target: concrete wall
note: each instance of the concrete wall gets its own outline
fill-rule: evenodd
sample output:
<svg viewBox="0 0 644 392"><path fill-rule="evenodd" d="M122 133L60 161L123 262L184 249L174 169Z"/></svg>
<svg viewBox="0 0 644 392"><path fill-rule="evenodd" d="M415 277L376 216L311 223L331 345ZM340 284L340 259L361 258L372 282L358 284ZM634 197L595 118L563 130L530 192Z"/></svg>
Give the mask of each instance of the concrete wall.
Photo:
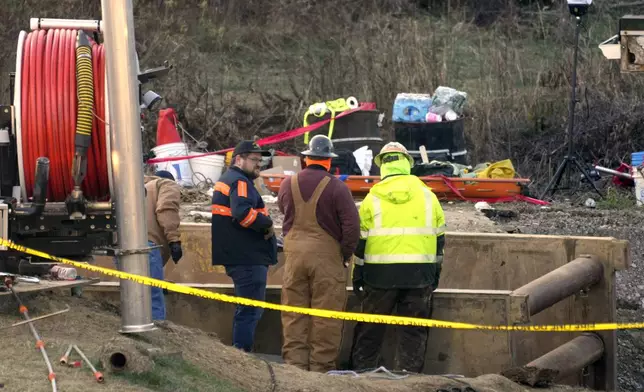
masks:
<svg viewBox="0 0 644 392"><path fill-rule="evenodd" d="M521 312L520 298L512 298L511 291L565 264L582 254L595 254L604 264L604 279L590 290L570 297L533 317L530 322L534 324L565 324L615 321L616 297L614 283L614 271L629 268L629 251L627 242L609 238L541 236L494 234L448 233L446 239L445 263L440 288L435 297L433 319L489 324L510 324L529 317ZM501 371L508 367L523 365L570 340L578 334L565 332L496 332L431 329L427 352L425 372L434 374L455 373L470 376ZM230 280L221 269L210 265L210 224L184 224L182 228L182 243L184 247L184 257L176 267L171 261L166 267L166 279L180 283L231 284ZM168 299L169 318L174 321L215 332L225 341L230 342L230 327L233 309L230 305L202 299L171 294ZM614 332L601 332L608 353L593 370L588 383L597 385L602 384L609 390L614 389L616 336ZM279 313L267 310L258 330L258 351L279 354L281 335ZM269 271L269 285L280 285L283 259ZM393 337L393 326L389 331L383 364L391 365L393 356L391 344ZM347 359L352 337L352 324L348 322L345 326L345 343L342 357ZM279 286L269 290L268 302L279 302ZM111 259L98 258L97 264L112 268ZM349 309L356 310L355 298L349 300ZM582 381L580 376L567 381L573 385Z"/></svg>

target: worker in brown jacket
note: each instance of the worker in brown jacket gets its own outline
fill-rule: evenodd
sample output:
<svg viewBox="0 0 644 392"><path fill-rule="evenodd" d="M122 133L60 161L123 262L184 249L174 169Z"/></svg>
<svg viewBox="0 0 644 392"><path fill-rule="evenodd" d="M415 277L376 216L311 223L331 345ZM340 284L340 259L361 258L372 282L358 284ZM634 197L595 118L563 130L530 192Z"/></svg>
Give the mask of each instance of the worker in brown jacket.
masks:
<svg viewBox="0 0 644 392"><path fill-rule="evenodd" d="M149 254L150 276L155 279L164 280L164 267L171 256L175 264L182 258L182 251L179 228L180 224L180 217L179 213L181 192L180 187L174 180L172 174L166 171L157 171L154 176L144 176L146 199L146 209L148 236L148 244L152 249ZM165 320L166 313L163 290L152 286L151 291L152 314L153 320Z"/></svg>
<svg viewBox="0 0 644 392"><path fill-rule="evenodd" d="M346 269L359 240L359 218L356 206L348 187L341 181L329 173L332 158L337 156L333 151L333 144L326 136L318 135L310 140L309 149L301 153L305 156L306 168L282 182L278 196L279 209L284 215L283 229L285 262L282 289L282 304L292 306L342 311L346 303ZM282 355L285 362L305 370L324 372L335 369L342 338L343 320L313 317L282 311L283 340Z"/></svg>

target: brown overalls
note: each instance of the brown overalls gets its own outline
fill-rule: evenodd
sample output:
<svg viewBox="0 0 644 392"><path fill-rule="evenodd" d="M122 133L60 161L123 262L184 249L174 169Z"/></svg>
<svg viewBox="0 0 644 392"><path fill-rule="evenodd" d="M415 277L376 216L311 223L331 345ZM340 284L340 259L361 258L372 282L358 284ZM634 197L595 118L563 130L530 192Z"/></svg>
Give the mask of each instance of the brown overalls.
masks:
<svg viewBox="0 0 644 392"><path fill-rule="evenodd" d="M295 210L295 217L292 227L284 239L285 263L281 298L282 304L292 306L343 311L347 298L346 285L346 273L339 243L317 224L316 209L319 198L331 179L327 176L319 183L309 201L303 202L296 174L291 179L291 189ZM285 362L305 370L324 372L335 369L342 338L343 320L314 317L282 311L283 341L282 355Z"/></svg>

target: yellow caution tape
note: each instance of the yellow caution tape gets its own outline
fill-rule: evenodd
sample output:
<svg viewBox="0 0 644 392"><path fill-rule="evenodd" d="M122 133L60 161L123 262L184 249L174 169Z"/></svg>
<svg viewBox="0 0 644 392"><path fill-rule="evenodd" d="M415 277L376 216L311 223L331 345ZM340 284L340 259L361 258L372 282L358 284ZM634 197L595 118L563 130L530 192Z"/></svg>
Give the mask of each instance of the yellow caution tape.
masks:
<svg viewBox="0 0 644 392"><path fill-rule="evenodd" d="M0 239L0 245L27 254L82 269L125 280L129 280L140 284L169 290L175 292L223 302L274 310L296 313L318 317L370 323L439 328L475 330L510 331L562 332L604 331L622 329L644 329L644 323L600 323L557 325L530 325L526 326L508 325L480 325L465 323L386 315L378 315L297 307L271 303L239 297L231 296L138 275L88 264L54 256L16 244L11 241Z"/></svg>

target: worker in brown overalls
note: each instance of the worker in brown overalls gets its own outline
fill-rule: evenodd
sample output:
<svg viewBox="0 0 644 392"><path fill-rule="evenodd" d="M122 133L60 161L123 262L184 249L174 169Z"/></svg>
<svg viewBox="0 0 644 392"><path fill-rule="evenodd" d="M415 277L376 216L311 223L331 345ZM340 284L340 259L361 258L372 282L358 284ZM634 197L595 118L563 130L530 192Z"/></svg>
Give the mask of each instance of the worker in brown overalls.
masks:
<svg viewBox="0 0 644 392"><path fill-rule="evenodd" d="M285 262L282 289L282 305L342 311L346 305L347 267L359 240L359 217L351 192L343 182L329 173L332 158L337 156L333 151L333 145L330 139L322 135L317 135L310 140L309 149L304 152L306 167L303 171L284 180L279 190L278 203L280 210L285 216L283 224ZM342 338L343 320L313 317L289 312L282 312L283 340L282 355L285 362L305 370L324 372L335 369Z"/></svg>

